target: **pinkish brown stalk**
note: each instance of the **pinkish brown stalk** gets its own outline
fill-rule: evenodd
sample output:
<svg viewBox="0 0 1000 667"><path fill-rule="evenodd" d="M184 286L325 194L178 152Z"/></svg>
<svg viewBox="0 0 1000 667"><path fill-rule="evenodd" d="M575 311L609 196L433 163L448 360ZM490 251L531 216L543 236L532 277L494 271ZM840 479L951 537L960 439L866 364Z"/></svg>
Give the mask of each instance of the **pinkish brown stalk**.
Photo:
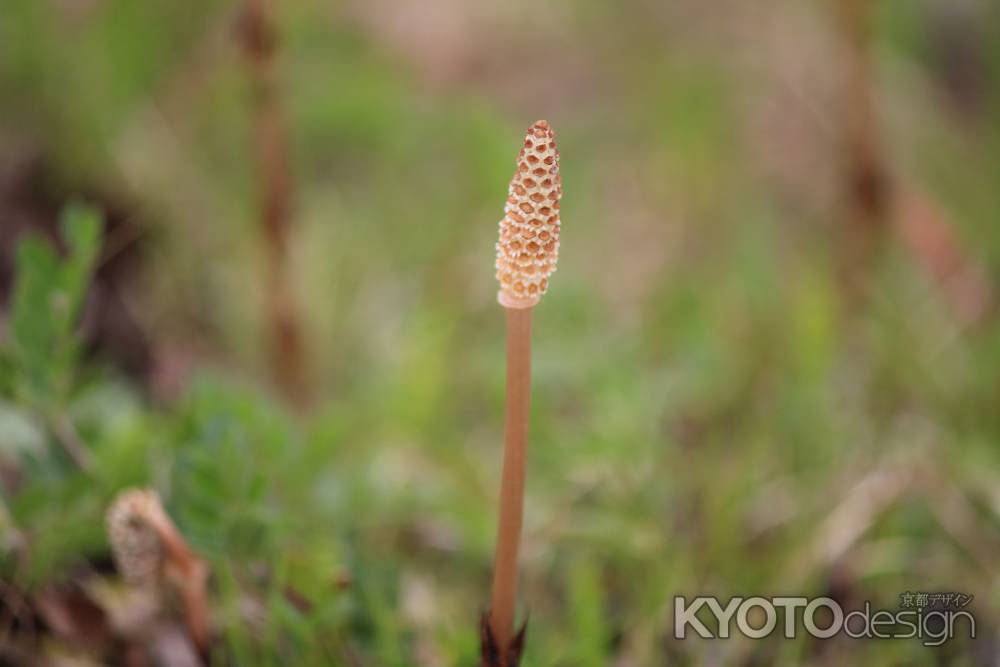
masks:
<svg viewBox="0 0 1000 667"><path fill-rule="evenodd" d="M273 16L273 0L244 0L240 39L247 60L252 89L252 132L260 224L266 251L265 297L266 321L269 328L269 358L272 375L286 397L297 406L308 402L309 391L301 321L293 287L289 259L289 247L293 230L292 218L293 184L287 123L279 95L276 68L278 38Z"/></svg>

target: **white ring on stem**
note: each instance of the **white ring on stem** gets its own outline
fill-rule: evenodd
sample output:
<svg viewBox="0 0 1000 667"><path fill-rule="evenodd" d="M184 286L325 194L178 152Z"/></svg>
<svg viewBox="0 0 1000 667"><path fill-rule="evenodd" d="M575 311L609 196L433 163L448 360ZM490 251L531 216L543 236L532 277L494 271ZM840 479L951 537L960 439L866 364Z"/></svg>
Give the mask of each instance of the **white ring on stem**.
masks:
<svg viewBox="0 0 1000 667"><path fill-rule="evenodd" d="M520 309L531 308L538 304L540 297L537 295L525 297L515 297L500 289L497 296L497 301L506 308Z"/></svg>

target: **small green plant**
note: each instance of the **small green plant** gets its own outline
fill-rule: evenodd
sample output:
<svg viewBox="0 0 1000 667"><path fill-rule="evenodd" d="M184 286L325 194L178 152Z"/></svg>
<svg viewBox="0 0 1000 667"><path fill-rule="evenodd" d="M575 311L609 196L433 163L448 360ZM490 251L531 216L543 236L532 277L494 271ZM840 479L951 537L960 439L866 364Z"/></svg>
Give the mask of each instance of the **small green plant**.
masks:
<svg viewBox="0 0 1000 667"><path fill-rule="evenodd" d="M101 245L101 217L93 208L74 204L65 210L60 222L61 235L66 247L66 258L61 258L51 244L36 236L29 236L19 243L16 259L16 276L11 303L6 344L3 356L9 372L4 374L9 383L7 391L15 401L39 418L52 432L76 465L85 469L90 467L89 455L66 411L80 350L80 338L75 333Z"/></svg>

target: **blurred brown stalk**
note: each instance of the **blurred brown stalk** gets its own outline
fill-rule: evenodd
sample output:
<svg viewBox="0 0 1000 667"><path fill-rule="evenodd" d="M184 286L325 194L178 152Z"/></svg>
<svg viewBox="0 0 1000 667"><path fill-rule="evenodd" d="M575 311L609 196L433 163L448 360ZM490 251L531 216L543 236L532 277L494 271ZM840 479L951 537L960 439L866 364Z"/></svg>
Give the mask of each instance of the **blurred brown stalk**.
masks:
<svg viewBox="0 0 1000 667"><path fill-rule="evenodd" d="M260 222L266 253L265 289L266 299L265 313L269 334L269 360L272 376L287 398L296 404L307 402L309 390L305 371L301 321L289 272L288 250L292 227L292 208L293 190L287 125L277 92L275 69L278 40L268 0L245 0L238 36L248 64L252 90L252 127Z"/></svg>
<svg viewBox="0 0 1000 667"><path fill-rule="evenodd" d="M856 302L877 263L881 248L890 235L894 234L941 290L961 324L975 323L989 311L992 300L992 290L984 267L963 245L950 220L925 192L895 182L879 124L875 96L876 87L872 54L874 0L835 0L838 12L838 22L844 47L845 68L842 95L843 136L847 151L844 172L847 213L842 268L849 301Z"/></svg>
<svg viewBox="0 0 1000 667"><path fill-rule="evenodd" d="M518 570L518 556L522 526L526 467L527 431L530 407L531 316L533 308L505 308L507 332L507 363L505 404L504 447L498 532L492 593L492 605L489 616L490 628L499 650L502 665L510 665L517 657L509 655L512 641L515 637L514 624L517 596Z"/></svg>
<svg viewBox="0 0 1000 667"><path fill-rule="evenodd" d="M847 221L844 264L845 280L850 293L855 293L862 288L884 240L889 219L890 199L890 180L875 108L871 46L871 16L872 0L834 0L837 5L839 26L844 46L844 64L842 99L843 138L846 148L844 175Z"/></svg>

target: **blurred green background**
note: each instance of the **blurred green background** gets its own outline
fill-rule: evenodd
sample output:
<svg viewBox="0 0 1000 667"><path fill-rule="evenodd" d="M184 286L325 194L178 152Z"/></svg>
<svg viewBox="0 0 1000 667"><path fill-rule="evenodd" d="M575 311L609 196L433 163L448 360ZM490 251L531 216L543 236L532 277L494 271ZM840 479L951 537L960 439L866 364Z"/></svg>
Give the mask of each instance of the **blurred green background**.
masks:
<svg viewBox="0 0 1000 667"><path fill-rule="evenodd" d="M1000 8L988 0L850 0L554 2L367 1L274 3L261 18L250 1L4 0L0 9L0 278L4 326L0 385L0 664L187 664L165 630L141 641L114 620L131 612L110 562L103 515L114 494L130 485L155 487L181 532L211 566L212 665L474 665L478 658L477 616L488 603L502 434L505 331L492 270L496 227L525 127L546 117L558 133L565 195L559 270L535 315L532 417L521 598L531 620L525 666L768 665L1000 665L1000 324L994 302L1000 259ZM978 636L927 649L915 640L674 640L673 595L829 595L844 604L894 609L906 590L972 593ZM105 222L99 235L85 209L70 209L61 235L59 213L75 201L88 202ZM289 211L269 233L263 209L275 202ZM156 628L176 625L179 613L164 602ZM66 453L82 447L83 468Z"/></svg>

